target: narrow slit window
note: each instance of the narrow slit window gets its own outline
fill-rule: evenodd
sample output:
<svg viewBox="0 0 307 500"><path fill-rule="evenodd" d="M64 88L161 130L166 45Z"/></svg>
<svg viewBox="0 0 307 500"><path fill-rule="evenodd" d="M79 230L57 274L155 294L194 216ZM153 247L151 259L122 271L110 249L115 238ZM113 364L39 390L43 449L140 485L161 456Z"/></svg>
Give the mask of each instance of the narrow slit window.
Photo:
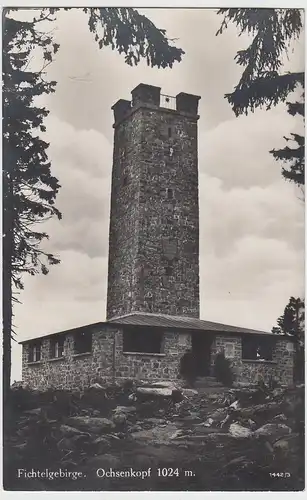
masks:
<svg viewBox="0 0 307 500"><path fill-rule="evenodd" d="M168 199L172 199L174 197L173 194L173 189L169 188L167 190L167 197Z"/></svg>
<svg viewBox="0 0 307 500"><path fill-rule="evenodd" d="M173 272L173 270L172 266L166 266L165 269L165 275L168 276L172 276Z"/></svg>
<svg viewBox="0 0 307 500"><path fill-rule="evenodd" d="M168 127L168 138L171 138L172 136L172 128L170 127Z"/></svg>

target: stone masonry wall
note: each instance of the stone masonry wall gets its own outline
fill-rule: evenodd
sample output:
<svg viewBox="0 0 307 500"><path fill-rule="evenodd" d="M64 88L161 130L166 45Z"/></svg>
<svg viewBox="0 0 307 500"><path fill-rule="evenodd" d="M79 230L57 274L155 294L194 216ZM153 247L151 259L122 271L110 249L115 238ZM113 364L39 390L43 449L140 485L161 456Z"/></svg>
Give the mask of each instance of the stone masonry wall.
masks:
<svg viewBox="0 0 307 500"><path fill-rule="evenodd" d="M179 361L181 357L191 345L190 335L176 332L165 332L163 343L163 354L123 353L123 333L121 329L106 327L101 327L92 329L92 353L80 354L74 354L74 333L66 334L64 342L64 357L50 359L51 346L49 338L42 339L41 350L41 361L28 363L29 344L23 344L22 365L22 378L25 383L42 390L48 387L63 389L81 389L89 386L93 383L112 378L137 378L147 380L170 380L178 378L179 372ZM113 363L113 352L116 356Z"/></svg>
<svg viewBox="0 0 307 500"><path fill-rule="evenodd" d="M122 332L117 332L116 345L116 377L120 377L135 378L154 381L163 380L174 380L178 378L179 374L179 367L180 359L185 352L191 347L191 336L188 334L168 331L164 331L162 354L123 353L123 337Z"/></svg>
<svg viewBox="0 0 307 500"><path fill-rule="evenodd" d="M108 318L139 311L199 317L199 226L197 140L197 96L181 95L180 100L192 100L193 113L180 111L184 104L177 110L159 107L160 90L156 87L140 85L136 91L131 108L128 101L120 101L113 107L116 121L115 125L111 201L107 314Z"/></svg>
<svg viewBox="0 0 307 500"><path fill-rule="evenodd" d="M215 338L212 345L211 368L213 374L214 359L217 352L224 350L227 344L234 344L233 355L230 359L236 381L243 383L255 383L261 378L267 383L271 377L275 377L281 384L289 385L293 383L293 352L287 339L276 339L276 344L273 350L272 361L252 360L242 360L242 344L241 337L225 336L220 335Z"/></svg>
<svg viewBox="0 0 307 500"><path fill-rule="evenodd" d="M29 344L23 344L22 376L24 382L39 389L45 389L49 387L73 389L78 389L87 387L93 383L112 378L135 378L152 381L165 380L176 380L179 376L179 365L181 356L191 347L191 335L187 333L165 330L162 350L162 354L132 353L123 353L123 333L121 328L106 326L92 328L92 353L84 354L74 354L74 340L73 333L66 334L64 345L64 358L50 359L50 337L42 340L41 361L28 363ZM241 337L235 336L217 335L213 342L211 350L211 363L212 375L215 356L217 352L226 349L231 355L230 359L236 382L247 383L255 383L260 378L268 381L271 376L275 377L283 384L288 385L293 382L293 352L287 339L277 339L275 348L273 352L273 361L262 361L242 360Z"/></svg>
<svg viewBox="0 0 307 500"><path fill-rule="evenodd" d="M42 339L41 358L39 362L28 363L29 344L23 344L22 365L22 377L23 381L33 387L40 389L45 389L48 387L53 387L63 389L76 389L88 386L94 382L104 377L112 377L113 355L113 346L114 330L109 327L102 327L92 329L92 353L86 354L74 354L74 338L73 333L66 334L64 342L64 357L58 358L50 359L50 338Z"/></svg>

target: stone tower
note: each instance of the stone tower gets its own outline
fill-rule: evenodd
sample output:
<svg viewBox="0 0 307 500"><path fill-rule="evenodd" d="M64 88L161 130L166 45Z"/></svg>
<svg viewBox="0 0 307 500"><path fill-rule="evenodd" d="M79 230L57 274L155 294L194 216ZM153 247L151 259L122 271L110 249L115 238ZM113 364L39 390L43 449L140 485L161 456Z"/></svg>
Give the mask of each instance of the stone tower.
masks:
<svg viewBox="0 0 307 500"><path fill-rule="evenodd" d="M148 312L182 316L199 317L199 224L197 144L198 96L180 92L176 97L161 95L159 87L141 84L132 91L132 101L120 100L113 105L114 117L114 141L110 224L107 311L107 319L135 312Z"/></svg>

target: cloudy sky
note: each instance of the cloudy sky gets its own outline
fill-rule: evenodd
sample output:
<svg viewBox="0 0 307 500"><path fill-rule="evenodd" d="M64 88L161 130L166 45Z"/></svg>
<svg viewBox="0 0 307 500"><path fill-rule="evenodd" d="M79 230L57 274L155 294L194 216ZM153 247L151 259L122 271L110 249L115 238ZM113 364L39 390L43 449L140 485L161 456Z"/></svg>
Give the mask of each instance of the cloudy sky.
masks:
<svg viewBox="0 0 307 500"><path fill-rule="evenodd" d="M25 289L20 298L23 304L15 308L15 323L20 340L99 321L105 320L110 182L112 162L113 119L111 107L119 98L129 99L131 90L141 82L162 87L162 93L174 95L182 91L200 95L199 147L200 195L200 244L201 318L253 328L270 330L283 310L290 296L303 294L304 272L303 265L304 207L293 187L282 179L279 165L269 153L270 149L284 146L283 136L302 128L300 121L288 115L283 104L269 112L261 111L237 119L224 97L238 82L240 70L233 61L236 51L245 47L248 40L238 36L235 28L231 26L221 37L214 36L222 19L212 10L151 9L144 11L158 27L167 29L169 37L178 39L175 43L186 51L182 62L169 69L152 69L143 64L133 68L125 65L123 58L107 47L100 51L88 28L85 14L76 9L69 12L61 12L55 24L54 36L61 48L48 71L48 77L58 82L56 93L46 98L45 105L51 111L46 123L53 172L59 179L62 187L56 204L63 214L63 220L47 223L45 229L50 235L50 247L61 259L61 264L52 268L48 276L29 277L25 281ZM285 69L302 70L304 63L303 41L295 45ZM14 345L12 380L21 378L21 346Z"/></svg>

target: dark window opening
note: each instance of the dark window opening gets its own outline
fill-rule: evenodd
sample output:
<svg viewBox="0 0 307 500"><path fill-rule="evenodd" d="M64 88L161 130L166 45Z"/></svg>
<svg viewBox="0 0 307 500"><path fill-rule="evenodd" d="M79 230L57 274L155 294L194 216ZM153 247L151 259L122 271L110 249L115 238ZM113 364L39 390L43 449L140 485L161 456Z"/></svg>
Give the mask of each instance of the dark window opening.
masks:
<svg viewBox="0 0 307 500"><path fill-rule="evenodd" d="M124 174L122 182L123 186L127 186L128 182L128 175L126 174Z"/></svg>
<svg viewBox="0 0 307 500"><path fill-rule="evenodd" d="M168 276L172 276L173 272L173 267L171 266L166 266L165 269L165 275Z"/></svg>
<svg viewBox="0 0 307 500"><path fill-rule="evenodd" d="M242 359L251 360L261 360L272 361L273 357L273 351L275 343L272 339L268 338L262 338L250 336L242 339Z"/></svg>
<svg viewBox="0 0 307 500"><path fill-rule="evenodd" d="M74 349L75 354L87 353L92 351L92 335L91 333L79 332L81 333L76 333L75 335L74 342L75 340Z"/></svg>
<svg viewBox="0 0 307 500"><path fill-rule="evenodd" d="M173 197L173 189L169 188L167 190L167 197L168 199L172 199Z"/></svg>
<svg viewBox="0 0 307 500"><path fill-rule="evenodd" d="M58 358L63 357L64 353L64 337L59 337L57 338L51 339L51 352L50 354L51 358Z"/></svg>
<svg viewBox="0 0 307 500"><path fill-rule="evenodd" d="M145 327L140 328L136 328L126 329L123 334L123 351L126 352L155 353L161 353L162 346L163 332L159 331L159 330L144 326Z"/></svg>
<svg viewBox="0 0 307 500"><path fill-rule="evenodd" d="M37 343L31 344L29 347L29 353L28 362L33 362L42 360L41 359L41 343L39 342Z"/></svg>
<svg viewBox="0 0 307 500"><path fill-rule="evenodd" d="M168 137L171 138L172 136L172 128L170 127L168 127Z"/></svg>

